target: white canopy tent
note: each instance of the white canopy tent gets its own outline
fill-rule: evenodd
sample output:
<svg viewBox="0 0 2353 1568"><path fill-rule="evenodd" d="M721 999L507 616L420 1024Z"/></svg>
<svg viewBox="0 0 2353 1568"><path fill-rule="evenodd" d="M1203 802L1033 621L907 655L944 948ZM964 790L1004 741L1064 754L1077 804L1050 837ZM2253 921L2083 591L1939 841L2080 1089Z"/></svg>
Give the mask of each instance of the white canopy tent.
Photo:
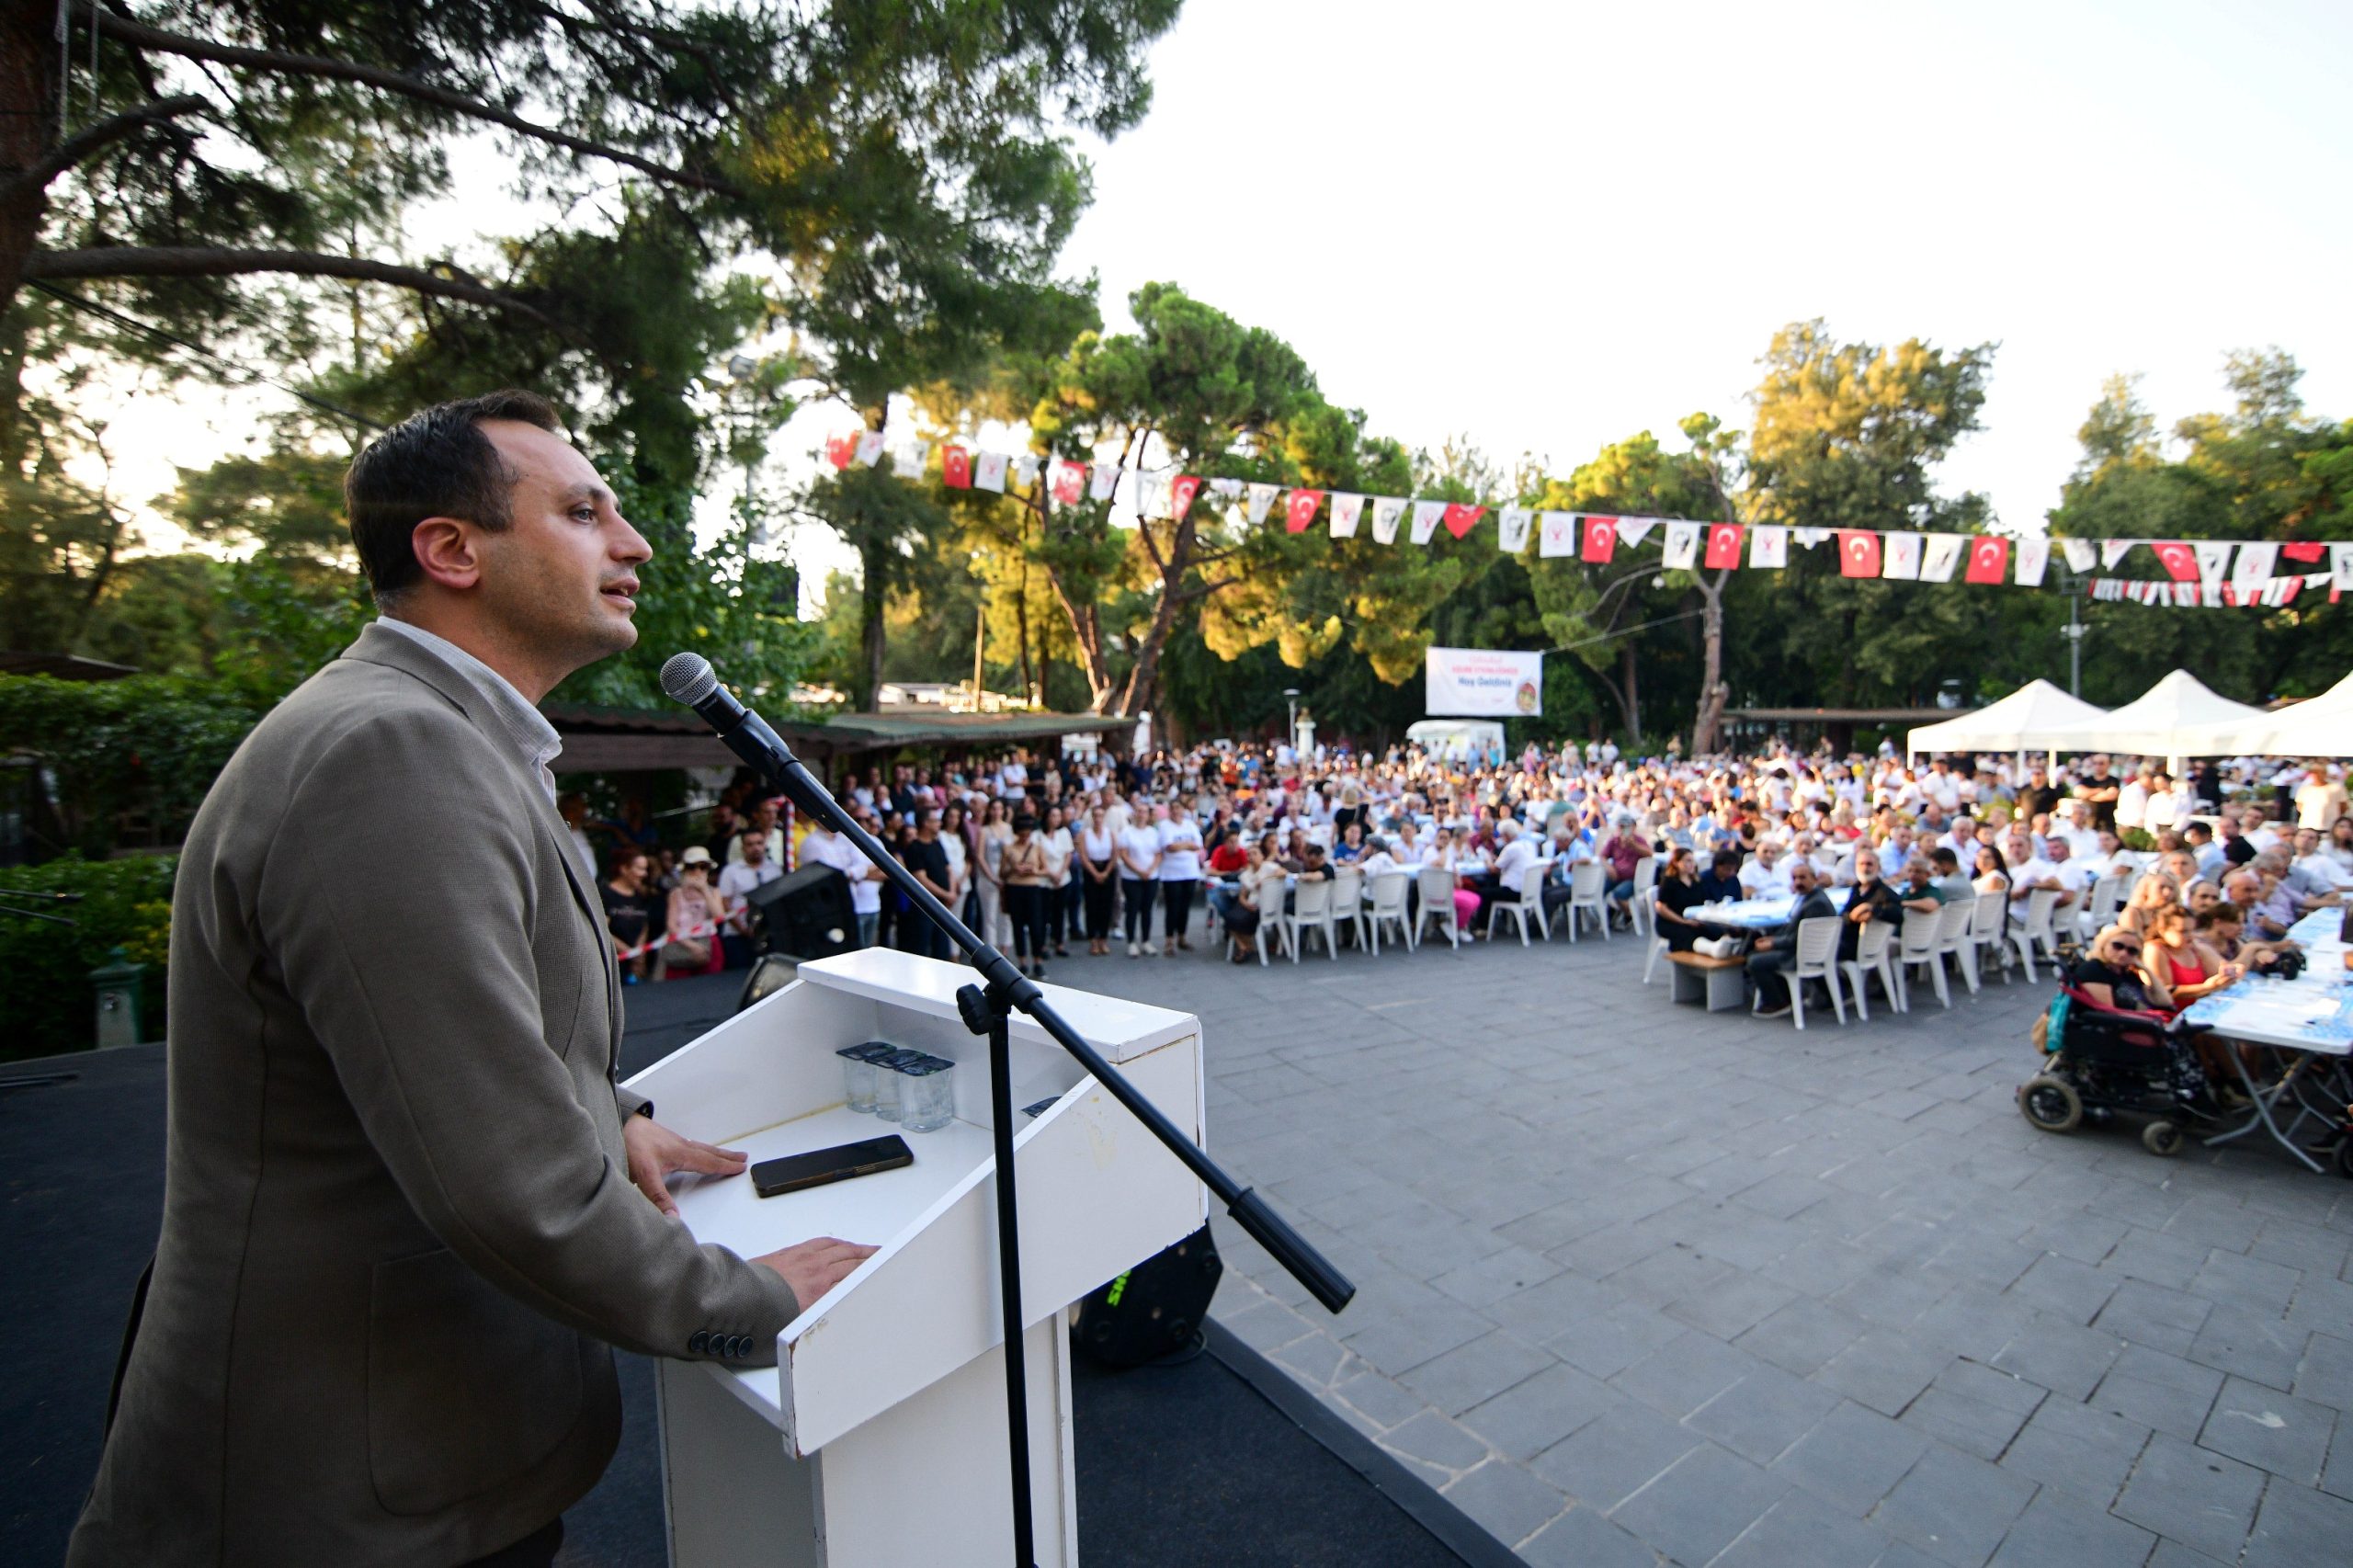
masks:
<svg viewBox="0 0 2353 1568"><path fill-rule="evenodd" d="M1907 754L2078 749L2076 737L2107 717L2105 711L2063 691L2045 680L2038 679L1987 707L1949 721L1910 731L1906 740Z"/></svg>
<svg viewBox="0 0 2353 1568"><path fill-rule="evenodd" d="M2064 749L2126 753L2150 756L2181 757L2191 754L2182 744L2186 736L2219 726L2263 721L2267 716L2262 710L2220 696L2187 671L2177 668L2131 702L2109 711L2080 734L2057 743Z"/></svg>
<svg viewBox="0 0 2353 1568"><path fill-rule="evenodd" d="M2198 727L2182 734L2177 750L2188 756L2353 756L2353 675L2349 675L2323 695L2274 710L2252 710L2247 717Z"/></svg>

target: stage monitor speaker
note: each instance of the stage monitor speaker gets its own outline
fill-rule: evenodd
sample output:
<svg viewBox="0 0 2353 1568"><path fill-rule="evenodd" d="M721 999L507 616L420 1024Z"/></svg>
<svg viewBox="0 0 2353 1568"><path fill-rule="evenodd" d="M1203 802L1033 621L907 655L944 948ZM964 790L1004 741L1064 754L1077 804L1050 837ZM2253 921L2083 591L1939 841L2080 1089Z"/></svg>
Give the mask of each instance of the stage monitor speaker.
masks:
<svg viewBox="0 0 2353 1568"><path fill-rule="evenodd" d="M1082 1303L1076 1335L1078 1347L1103 1364L1118 1367L1141 1365L1188 1349L1193 1345L1222 1274L1222 1267L1207 1225L1198 1232L1089 1294Z"/></svg>
<svg viewBox="0 0 2353 1568"><path fill-rule="evenodd" d="M765 950L804 960L826 957L853 950L857 945L857 924L848 881L840 869L828 866L808 866L786 874L746 893L746 900L762 916L766 935Z"/></svg>

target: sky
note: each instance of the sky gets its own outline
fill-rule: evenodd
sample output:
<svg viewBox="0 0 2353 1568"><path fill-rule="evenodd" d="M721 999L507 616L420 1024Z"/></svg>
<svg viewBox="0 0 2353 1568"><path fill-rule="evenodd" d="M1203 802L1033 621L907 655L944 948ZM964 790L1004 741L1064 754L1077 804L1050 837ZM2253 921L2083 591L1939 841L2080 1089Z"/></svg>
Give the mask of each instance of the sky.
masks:
<svg viewBox="0 0 2353 1568"><path fill-rule="evenodd" d="M1292 343L1334 401L1366 411L1370 431L1429 448L1461 434L1505 464L1530 452L1563 473L1609 442L1706 410L1744 429L1758 358L1779 325L1819 315L1845 341L1996 344L1983 424L1942 469L1944 489L1986 492L2005 527L2037 529L2077 457L2076 432L2108 374L2134 372L2160 425L2227 404L2222 361L2231 348L2278 345L2298 358L2313 412L2353 418L2353 132L2342 76L2353 51L2353 6L2135 4L1677 5L1296 3L1192 0L1150 56L1154 103L1141 127L1091 152L1097 197L1064 253L1066 275L1097 274L1108 325L1123 327L1129 290L1162 279ZM177 407L125 411L123 492L150 494L243 437L245 402L191 385ZM796 419L780 445L797 465L850 415L823 407ZM792 546L812 587L850 557L820 530L801 530Z"/></svg>

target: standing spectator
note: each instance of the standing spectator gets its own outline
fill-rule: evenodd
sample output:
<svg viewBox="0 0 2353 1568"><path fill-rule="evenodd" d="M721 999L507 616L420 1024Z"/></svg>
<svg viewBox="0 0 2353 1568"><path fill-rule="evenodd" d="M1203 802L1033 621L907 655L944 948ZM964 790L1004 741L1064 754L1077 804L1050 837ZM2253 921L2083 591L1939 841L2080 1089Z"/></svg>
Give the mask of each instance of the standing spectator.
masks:
<svg viewBox="0 0 2353 1568"><path fill-rule="evenodd" d="M2347 793L2342 783L2330 778L2326 762L2315 758L2307 767L2302 787L2295 792L2294 804L2299 826L2314 830L2325 835L2331 833L2336 824L2347 812Z"/></svg>
<svg viewBox="0 0 2353 1568"><path fill-rule="evenodd" d="M624 842L611 852L611 872L599 890L609 937L614 945L623 985L640 984L651 969L654 948L648 945L659 932L660 902L650 886L650 858L641 846Z"/></svg>
<svg viewBox="0 0 2353 1568"><path fill-rule="evenodd" d="M975 863L981 918L978 929L983 939L996 947L1006 942L1001 858L1004 848L1012 836L1006 802L1000 799L991 799L985 808L979 838L979 860Z"/></svg>
<svg viewBox="0 0 2353 1568"><path fill-rule="evenodd" d="M702 842L711 861L717 864L726 864L736 834L741 827L734 807L723 799L710 807L710 833Z"/></svg>
<svg viewBox="0 0 2353 1568"><path fill-rule="evenodd" d="M584 880L592 881L597 876L598 860L585 829L587 819L587 804L585 796L577 790L563 794L557 802L559 813L564 824L577 869Z"/></svg>
<svg viewBox="0 0 2353 1568"><path fill-rule="evenodd" d="M1140 817L1119 834L1121 890L1129 958L1141 957L1149 941L1162 846L1158 824L1165 820L1165 807L1154 808L1153 817Z"/></svg>
<svg viewBox="0 0 2353 1568"><path fill-rule="evenodd" d="M939 840L939 813L922 808L916 813L915 833L901 847L902 863L932 895L946 904L951 893L948 856ZM899 950L944 960L951 955L948 935L925 911L911 904L901 922Z"/></svg>
<svg viewBox="0 0 2353 1568"><path fill-rule="evenodd" d="M1164 956L1173 956L1177 949L1191 948L1188 935L1190 907L1200 879L1203 845L1200 830L1190 808L1180 804L1176 811L1161 812L1157 827L1160 853L1156 872L1164 904Z"/></svg>
<svg viewBox="0 0 2353 1568"><path fill-rule="evenodd" d="M1099 802L1090 807L1078 840L1078 859L1090 955L1107 957L1112 925L1112 908L1117 891L1119 845L1117 836L1108 825L1107 809Z"/></svg>
<svg viewBox="0 0 2353 1568"><path fill-rule="evenodd" d="M825 865L840 870L849 884L850 897L857 926L857 945L861 948L872 947L877 941L882 883L887 879L882 869L873 864L853 842L818 824L813 824L801 846L805 865ZM850 803L843 809L858 815L870 833L875 825L870 811Z"/></svg>
<svg viewBox="0 0 2353 1568"><path fill-rule="evenodd" d="M2122 785L2111 773L2109 757L2097 754L2090 760L2086 777L2075 787L2075 797L2089 807L2091 814L2090 827L2095 831L2118 831L2117 807Z"/></svg>
<svg viewBox="0 0 2353 1568"><path fill-rule="evenodd" d="M710 880L713 858L704 845L689 845L679 860L679 885L669 893L665 929L669 934L661 954L665 975L705 972L717 967L710 961L720 950L717 926L726 916L725 902Z"/></svg>
<svg viewBox="0 0 2353 1568"><path fill-rule="evenodd" d="M753 912L747 899L752 891L781 877L781 869L767 858L767 836L755 827L738 835L737 842L743 859L724 867L720 873L718 890L726 903L730 926L722 936L727 969L748 967L753 954Z"/></svg>
<svg viewBox="0 0 2353 1568"><path fill-rule="evenodd" d="M1049 937L1057 958L1069 958L1068 937L1076 925L1075 842L1062 804L1048 806L1041 825L1041 837L1047 852L1049 879L1044 896ZM1047 774L1050 790L1059 782L1052 771Z"/></svg>
<svg viewBox="0 0 2353 1568"><path fill-rule="evenodd" d="M1030 979L1043 980L1047 924L1044 901L1049 888L1049 860L1037 817L1024 808L1013 818L1011 836L1000 858L1006 913L1014 928L1016 961Z"/></svg>

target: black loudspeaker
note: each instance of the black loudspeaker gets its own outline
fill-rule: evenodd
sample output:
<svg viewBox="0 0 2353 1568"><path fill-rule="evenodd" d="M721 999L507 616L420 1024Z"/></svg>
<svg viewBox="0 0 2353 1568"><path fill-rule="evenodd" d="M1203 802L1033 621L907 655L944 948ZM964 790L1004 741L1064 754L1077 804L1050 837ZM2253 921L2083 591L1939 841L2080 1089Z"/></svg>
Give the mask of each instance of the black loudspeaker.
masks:
<svg viewBox="0 0 2353 1568"><path fill-rule="evenodd" d="M1116 1367L1142 1365L1191 1347L1221 1278L1223 1267L1206 1227L1089 1294L1083 1301L1075 1335L1078 1347L1101 1363Z"/></svg>
<svg viewBox="0 0 2353 1568"><path fill-rule="evenodd" d="M857 925L848 881L840 869L828 866L811 866L791 871L746 893L746 902L761 915L765 932L765 950L807 960L850 951L856 947Z"/></svg>

